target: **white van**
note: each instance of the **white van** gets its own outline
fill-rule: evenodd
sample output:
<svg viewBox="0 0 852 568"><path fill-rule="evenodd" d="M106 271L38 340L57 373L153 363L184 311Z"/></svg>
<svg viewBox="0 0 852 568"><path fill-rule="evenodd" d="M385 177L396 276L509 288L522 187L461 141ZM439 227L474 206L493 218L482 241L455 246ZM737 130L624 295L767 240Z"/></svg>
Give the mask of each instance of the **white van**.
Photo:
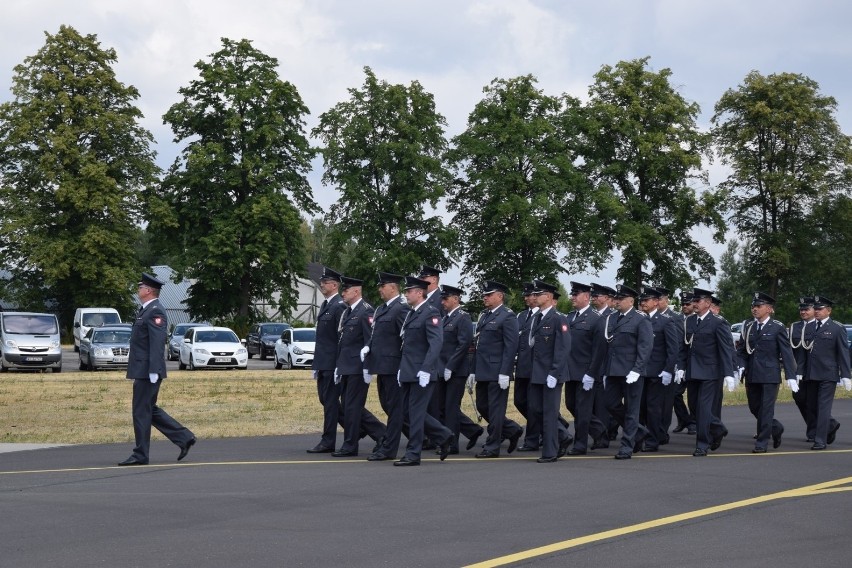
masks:
<svg viewBox="0 0 852 568"><path fill-rule="evenodd" d="M0 312L0 351L0 372L5 372L11 368L20 369L49 369L56 374L62 371L62 355L58 319L54 314L23 312Z"/></svg>
<svg viewBox="0 0 852 568"><path fill-rule="evenodd" d="M113 308L97 307L76 308L73 325L74 348L75 352L79 351L80 340L84 337L91 327L121 323L121 319L117 310Z"/></svg>

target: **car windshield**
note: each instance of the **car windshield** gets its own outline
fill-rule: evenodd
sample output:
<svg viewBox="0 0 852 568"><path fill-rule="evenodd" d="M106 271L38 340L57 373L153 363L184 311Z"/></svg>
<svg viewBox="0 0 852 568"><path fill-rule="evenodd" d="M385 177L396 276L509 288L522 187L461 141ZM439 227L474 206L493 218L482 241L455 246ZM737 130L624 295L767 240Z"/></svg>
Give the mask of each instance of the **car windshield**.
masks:
<svg viewBox="0 0 852 568"><path fill-rule="evenodd" d="M93 336L92 343L130 343L130 332L121 330L111 331L113 330L104 330L100 331L96 331Z"/></svg>
<svg viewBox="0 0 852 568"><path fill-rule="evenodd" d="M119 316L115 313L85 313L82 317L82 325L89 327L96 327L98 326L116 323L120 323Z"/></svg>
<svg viewBox="0 0 852 568"><path fill-rule="evenodd" d="M315 342L316 333L315 329L297 329L293 331L293 341L298 342Z"/></svg>
<svg viewBox="0 0 852 568"><path fill-rule="evenodd" d="M273 335L280 336L285 329L289 328L289 325L285 324L270 324L261 326L261 335Z"/></svg>
<svg viewBox="0 0 852 568"><path fill-rule="evenodd" d="M43 335L58 334L56 319L53 315L37 315L7 315L3 317L4 333L15 334L26 334Z"/></svg>
<svg viewBox="0 0 852 568"><path fill-rule="evenodd" d="M189 329L191 329L198 326L179 324L174 327L173 334L172 332L173 337L183 337Z"/></svg>
<svg viewBox="0 0 852 568"><path fill-rule="evenodd" d="M238 343L240 342L235 333L229 330L212 330L210 331L201 331L196 334L195 338L195 342L199 343L206 342Z"/></svg>

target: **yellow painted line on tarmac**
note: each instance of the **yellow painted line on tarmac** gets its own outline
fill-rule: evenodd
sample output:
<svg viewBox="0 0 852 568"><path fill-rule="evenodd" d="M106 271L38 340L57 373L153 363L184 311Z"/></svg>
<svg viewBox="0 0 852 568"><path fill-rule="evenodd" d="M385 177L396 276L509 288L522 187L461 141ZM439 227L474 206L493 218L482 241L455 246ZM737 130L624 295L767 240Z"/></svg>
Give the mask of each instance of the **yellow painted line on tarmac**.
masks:
<svg viewBox="0 0 852 568"><path fill-rule="evenodd" d="M665 526L772 501L791 498L805 497L837 492L852 491L852 487L837 487L852 483L852 477L840 479L765 495L670 516L567 540L469 565L464 568L491 568L528 560L596 542Z"/></svg>
<svg viewBox="0 0 852 568"><path fill-rule="evenodd" d="M38 474L117 470L130 471L216 466L275 465L357 464L373 464L364 458L351 459L278 460L248 461L197 462L162 464L150 464L142 466L119 466L115 465L94 467L0 471L0 475ZM805 451L769 452L764 454L738 453L710 454L708 458L744 457L761 458L803 455L816 456L825 454L852 453L852 448L843 450ZM536 457L505 456L494 459L485 459L470 457L451 456L443 463L463 462L488 463L498 464L510 461L536 461ZM642 453L633 455L633 460L647 460L693 458L691 454ZM560 459L559 463L568 463L592 460L613 460L613 455L586 455ZM439 458L422 459L423 464L440 463Z"/></svg>

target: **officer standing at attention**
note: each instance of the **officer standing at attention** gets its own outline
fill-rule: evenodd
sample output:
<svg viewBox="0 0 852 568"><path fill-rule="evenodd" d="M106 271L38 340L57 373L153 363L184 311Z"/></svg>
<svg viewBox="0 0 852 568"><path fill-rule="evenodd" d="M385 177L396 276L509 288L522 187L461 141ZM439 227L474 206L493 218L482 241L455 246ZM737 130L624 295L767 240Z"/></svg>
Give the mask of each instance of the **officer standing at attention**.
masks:
<svg viewBox="0 0 852 568"><path fill-rule="evenodd" d="M622 429L621 446L614 459L620 460L631 459L634 448L640 447L648 431L638 423L643 385L642 380L654 342L653 330L649 319L633 308L638 293L627 285L617 285L614 297L616 312L608 314L600 328L597 338L599 345L593 367L604 382L607 408Z"/></svg>
<svg viewBox="0 0 852 568"><path fill-rule="evenodd" d="M117 465L124 466L148 465L151 429L152 425L180 449L178 461L182 460L196 442L194 434L179 423L157 405L158 393L162 382L166 377L165 349L168 325L165 311L158 299L163 282L144 272L138 285L138 297L142 305L131 331L129 362L126 377L133 380L132 412L135 442L135 446L131 456Z"/></svg>
<svg viewBox="0 0 852 568"><path fill-rule="evenodd" d="M339 294L339 288L342 278L340 273L324 265L319 282L319 289L324 298L316 319L316 337L314 358L312 364L313 376L317 383L318 398L323 407L323 429L320 442L312 448L307 450L308 453L331 453L335 451L337 424L342 423L342 410L340 406L340 386L334 379L339 339L339 323L346 306Z"/></svg>
<svg viewBox="0 0 852 568"><path fill-rule="evenodd" d="M347 306L338 325L340 332L334 376L335 383L341 385L341 398L343 410L343 421L344 439L340 449L331 453L333 457L358 456L358 445L362 428L378 443L386 432L384 425L365 408L371 376L361 359L362 351L371 337L374 310L372 306L362 299L362 280L343 276L341 284L341 295Z"/></svg>
<svg viewBox="0 0 852 568"><path fill-rule="evenodd" d="M800 298L799 310L800 320L791 325L789 330L790 342L796 362L800 360L804 355L803 351L812 344L816 323L813 297L806 296ZM815 418L809 414L807 400L807 390L799 384L799 388L792 393L793 399L806 425L806 438L807 442L813 443L815 434ZM840 423L830 416L828 433L826 441L829 446L834 442ZM805 371L801 368L797 368L797 376L801 376Z"/></svg>
<svg viewBox="0 0 852 568"><path fill-rule="evenodd" d="M466 380L470 372L469 349L473 339L473 331L471 317L461 306L462 289L447 285L441 285L442 304L446 315L442 316L443 341L440 358L439 379L437 383L433 400L437 399L441 404L442 423L453 432L453 439L449 449L449 454L459 454L458 440L461 432L468 439L467 450L472 449L485 430L461 411L461 403L464 393Z"/></svg>
<svg viewBox="0 0 852 568"><path fill-rule="evenodd" d="M424 435L439 444L440 461L445 460L453 439L453 433L427 412L438 371L442 342L441 315L426 299L427 282L416 277L406 277L404 293L407 302L412 309L403 325L401 359L398 381L403 393L403 404L406 419L409 424L410 434L404 457L394 462L394 466L419 466Z"/></svg>
<svg viewBox="0 0 852 568"><path fill-rule="evenodd" d="M659 309L659 300L662 295L658 290L652 287L642 287L639 294L640 307L651 322L654 335L652 348L644 376L643 409L644 419L643 423L648 430L648 434L641 449L646 452L656 452L661 444L667 443L667 428L664 424L664 416L667 393L673 389L672 381L679 352L680 343L679 330L676 323L669 314Z"/></svg>
<svg viewBox="0 0 852 568"><path fill-rule="evenodd" d="M742 337L737 352L739 378L745 381L748 406L750 411L757 420L757 435L753 453L766 453L770 435L775 449L781 445L784 427L774 416L775 404L781 379L782 366L790 388L795 392L800 388L795 378L796 372L796 365L785 326L780 322L770 318L775 304L774 298L762 292L755 292L751 309L754 319L745 323L742 330Z"/></svg>
<svg viewBox="0 0 852 568"><path fill-rule="evenodd" d="M468 388L476 387L476 404L478 412L488 421L488 438L477 458L498 458L502 439L509 439L508 453L512 453L516 448L519 440L523 433L523 428L515 422L505 416L508 399L508 389L518 342L518 321L513 311L504 305L504 299L509 290L504 284L493 281L486 281L482 287L483 301L485 308L478 321L474 338L475 348L474 364L468 379Z"/></svg>
<svg viewBox="0 0 852 568"><path fill-rule="evenodd" d="M845 328L830 318L833 302L824 296L815 295L813 305L816 317L813 340L799 355L797 380L804 380L809 414L814 417L815 428L813 450L826 450L830 425L831 411L837 383L841 382L847 391L852 390L852 380L850 380L850 358L848 341Z"/></svg>
<svg viewBox="0 0 852 568"><path fill-rule="evenodd" d="M721 391L723 379L729 391L733 391L736 386L733 365L733 343L729 326L724 319L710 312L712 292L694 287L693 292L693 305L694 313L684 320L684 342L680 351L676 381L686 380L689 406L694 413L697 423L696 448L692 455L696 457L705 457L708 450L717 450L728 431L721 422L721 417L714 412L715 403Z"/></svg>
<svg viewBox="0 0 852 568"><path fill-rule="evenodd" d="M571 347L568 358L568 380L565 386L565 406L574 417L575 425L575 435L573 447L566 453L570 456L587 454L589 435L593 440L593 445L599 445L607 436L607 428L593 412L595 393L594 389L595 381L591 367L593 356L595 330L599 324L600 316L590 305L591 286L572 281L570 295L574 310L566 316L571 336Z"/></svg>
<svg viewBox="0 0 852 568"><path fill-rule="evenodd" d="M537 463L552 463L566 453L568 446L573 439L558 418L562 399L562 386L567 378L568 357L571 347L571 338L567 319L554 308L559 295L557 286L536 279L534 293L539 309L526 337L521 337L518 341L527 341L532 351L532 372L529 386L528 409L532 423L541 424L542 451Z"/></svg>
<svg viewBox="0 0 852 568"><path fill-rule="evenodd" d="M396 460L401 434L404 428L404 409L402 403L402 391L397 380L401 357L401 332L403 323L411 310L400 294L400 283L404 280L403 276L381 271L378 275L378 293L383 302L376 310L373 317L372 330L369 342L362 350L366 375L376 374L380 404L387 416L387 426L385 435L374 452L367 457L368 461Z"/></svg>
<svg viewBox="0 0 852 568"><path fill-rule="evenodd" d="M534 284L526 281L523 285L523 298L527 309L517 314L519 332L519 336L514 378L514 406L523 417L527 420L524 441L517 451L527 452L538 451L541 435L541 424L531 418L528 409L529 386L532 373L532 348L529 343L530 331L535 315L539 310L537 298L534 294Z"/></svg>

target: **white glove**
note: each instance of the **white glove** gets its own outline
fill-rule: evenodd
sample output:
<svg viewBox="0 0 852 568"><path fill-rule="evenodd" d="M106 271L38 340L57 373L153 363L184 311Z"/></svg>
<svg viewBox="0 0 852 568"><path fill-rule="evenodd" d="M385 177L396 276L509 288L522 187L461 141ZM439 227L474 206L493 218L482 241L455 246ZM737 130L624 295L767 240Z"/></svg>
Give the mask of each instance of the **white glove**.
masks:
<svg viewBox="0 0 852 568"><path fill-rule="evenodd" d="M508 375L506 375L498 374L498 383L500 387L500 388L504 390L508 388L510 381L510 379Z"/></svg>
<svg viewBox="0 0 852 568"><path fill-rule="evenodd" d="M472 393L474 388L475 382L475 374L470 374L466 381L466 387L469 393Z"/></svg>
<svg viewBox="0 0 852 568"><path fill-rule="evenodd" d="M366 356L370 351L370 346L368 345L362 348L360 352L360 358L361 362L364 362Z"/></svg>
<svg viewBox="0 0 852 568"><path fill-rule="evenodd" d="M841 381L843 385L845 390L848 391L852 390L852 379L848 378L841 378Z"/></svg>
<svg viewBox="0 0 852 568"><path fill-rule="evenodd" d="M452 375L452 370L450 369L445 369L444 372L444 379L445 381L449 381L451 379Z"/></svg>
<svg viewBox="0 0 852 568"><path fill-rule="evenodd" d="M149 379L152 384L154 384L158 381L159 377L157 373L149 373Z"/></svg>
<svg viewBox="0 0 852 568"><path fill-rule="evenodd" d="M340 384L341 380L341 376L338 374L338 370L339 369L335 368L334 373L334 384Z"/></svg>
<svg viewBox="0 0 852 568"><path fill-rule="evenodd" d="M678 369L675 374L675 378L674 379L675 383L679 384L683 381L685 373L684 370Z"/></svg>
<svg viewBox="0 0 852 568"><path fill-rule="evenodd" d="M602 382L604 390L606 387L607 380L606 382L607 376L604 375L602 378Z"/></svg>
<svg viewBox="0 0 852 568"><path fill-rule="evenodd" d="M803 378L803 375L796 375L796 380L797 382L801 382Z"/></svg>
<svg viewBox="0 0 852 568"><path fill-rule="evenodd" d="M316 380L318 377L318 372L317 370L313 370L312 375L314 380Z"/></svg>
<svg viewBox="0 0 852 568"><path fill-rule="evenodd" d="M427 387L431 379L430 374L424 371L418 371L417 376L419 380L420 387Z"/></svg>
<svg viewBox="0 0 852 568"><path fill-rule="evenodd" d="M594 384L594 378L586 374L586 375L583 376L582 380L583 390L588 391L592 389Z"/></svg>
<svg viewBox="0 0 852 568"><path fill-rule="evenodd" d="M666 371L661 371L661 372L658 376L662 379L662 383L665 387L666 386L670 385L672 381L672 374Z"/></svg>
<svg viewBox="0 0 852 568"><path fill-rule="evenodd" d="M735 379L740 380L742 379L745 368L744 367L740 367L736 370L735 375Z"/></svg>
<svg viewBox="0 0 852 568"><path fill-rule="evenodd" d="M398 371L397 376L398 385L401 387L401 378L400 373L401 375L401 371Z"/></svg>
<svg viewBox="0 0 852 568"><path fill-rule="evenodd" d="M369 385L371 383L372 377L372 376L369 371L369 370L364 369L366 370L363 370L363 379L365 383Z"/></svg>
<svg viewBox="0 0 852 568"><path fill-rule="evenodd" d="M557 384L557 379L551 375L548 375L546 379L546 383L548 388L555 388Z"/></svg>
<svg viewBox="0 0 852 568"><path fill-rule="evenodd" d="M626 379L626 383L628 384L632 384L637 382L640 376L639 373L635 372L636 371L632 371L627 374Z"/></svg>
<svg viewBox="0 0 852 568"><path fill-rule="evenodd" d="M788 386L793 393L797 393L799 390L799 386L798 382L794 379L787 379L787 382Z"/></svg>
<svg viewBox="0 0 852 568"><path fill-rule="evenodd" d="M737 381L735 380L733 376L725 376L724 379L724 383L728 391L729 392L733 392L736 388Z"/></svg>

